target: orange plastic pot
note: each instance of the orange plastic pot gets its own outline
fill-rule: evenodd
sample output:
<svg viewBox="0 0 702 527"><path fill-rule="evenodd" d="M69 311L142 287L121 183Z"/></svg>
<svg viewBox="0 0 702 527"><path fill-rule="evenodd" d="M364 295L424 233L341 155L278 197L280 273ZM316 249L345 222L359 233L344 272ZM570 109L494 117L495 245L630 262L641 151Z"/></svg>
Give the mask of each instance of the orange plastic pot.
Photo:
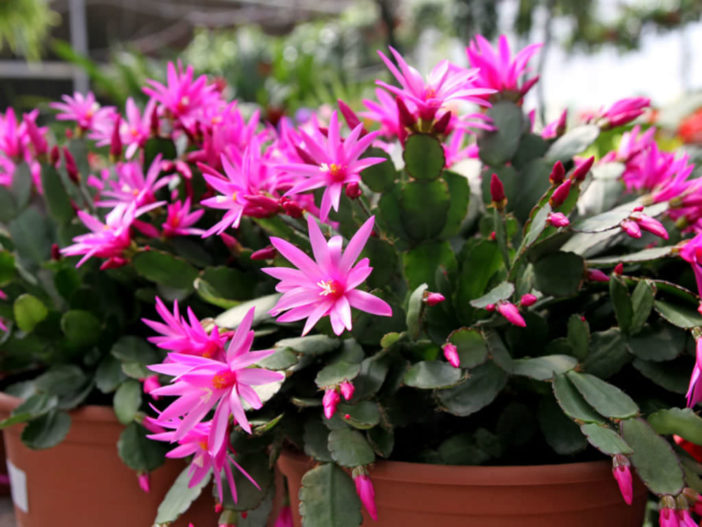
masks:
<svg viewBox="0 0 702 527"><path fill-rule="evenodd" d="M45 450L32 450L23 445L20 439L23 425L16 425L3 430L8 459L17 470L13 482L13 499L18 527L123 527L127 526L146 527L153 525L158 506L172 483L185 466L180 460L171 460L151 474L151 491L147 494L140 489L135 472L124 465L117 453L117 442L123 427L116 419L110 407L86 406L71 412L72 425L66 439L55 447ZM214 502L209 491L204 491L188 512L172 527L187 527L190 521L196 527L216 527L218 515L214 511ZM22 400L0 393L0 417L5 418ZM17 506L26 494L26 512Z"/></svg>
<svg viewBox="0 0 702 527"><path fill-rule="evenodd" d="M364 510L364 527L423 527L436 525L446 527L640 527L643 522L647 492L642 483L636 479L634 486L634 500L631 506L625 505L611 472L611 464L605 461L552 465L492 467L478 466L452 466L383 461L375 464L370 471L375 490L378 522L371 521ZM286 451L279 458L278 465L288 482L295 527L301 527L298 495L303 474L315 465L308 457Z"/></svg>

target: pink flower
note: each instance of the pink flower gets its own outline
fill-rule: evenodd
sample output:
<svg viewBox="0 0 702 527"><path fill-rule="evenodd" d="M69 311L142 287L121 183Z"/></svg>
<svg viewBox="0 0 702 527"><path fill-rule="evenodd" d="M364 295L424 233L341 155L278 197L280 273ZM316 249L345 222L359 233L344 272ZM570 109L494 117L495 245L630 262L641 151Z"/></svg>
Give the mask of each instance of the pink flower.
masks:
<svg viewBox="0 0 702 527"><path fill-rule="evenodd" d="M329 316L335 334L340 335L345 329L352 330L351 307L379 316L392 316L392 309L386 302L366 292L356 289L372 272L368 259L364 258L354 265L373 229L374 217L369 218L360 228L347 245L346 249L342 254L342 237L334 236L327 242L313 217L307 216L309 235L315 260L310 258L295 246L280 238L271 237L271 242L281 255L295 265L297 269L277 267L264 268L263 271L279 280L275 290L284 293L270 313L276 316L285 311L289 311L278 317L278 322L291 322L307 318L302 334L307 334L323 316Z"/></svg>
<svg viewBox="0 0 702 527"><path fill-rule="evenodd" d="M424 296L423 300L426 304L430 306L434 306L444 301L445 301L445 297L441 293L433 292L427 292Z"/></svg>
<svg viewBox="0 0 702 527"><path fill-rule="evenodd" d="M152 375L142 379L144 393L151 394L153 391L161 386L157 375ZM154 396L154 399L158 399L158 396Z"/></svg>
<svg viewBox="0 0 702 527"><path fill-rule="evenodd" d="M447 108L450 103L461 100L487 106L486 96L494 92L490 87L476 87L473 83L478 75L478 70L462 68L445 60L440 61L429 74L426 81L416 69L409 65L404 59L394 48L390 47L390 51L399 66L399 70L392 61L379 51L378 53L385 64L399 83L401 89L381 81L375 83L397 96L410 108L415 108L419 118L429 121L433 120L439 110Z"/></svg>
<svg viewBox="0 0 702 527"><path fill-rule="evenodd" d="M280 510L279 514L273 527L293 527L292 513L289 505L284 505Z"/></svg>
<svg viewBox="0 0 702 527"><path fill-rule="evenodd" d="M660 508L659 513L659 527L681 527L678 520L674 506L674 501L673 503L673 507L664 507Z"/></svg>
<svg viewBox="0 0 702 527"><path fill-rule="evenodd" d="M355 127L347 138L341 139L337 112L332 112L326 136L318 129L311 136L301 131L301 136L310 158L315 163L282 163L277 165L278 169L299 176L286 195L297 194L324 187L320 213L322 221L326 221L331 208L338 210L343 185L361 182L360 172L368 167L385 161L385 159L373 157L359 158L378 135L378 132L372 132L360 137L364 127L360 124Z"/></svg>
<svg viewBox="0 0 702 527"><path fill-rule="evenodd" d="M698 527L698 523L692 518L688 509L680 509L676 510L678 521L680 527Z"/></svg>
<svg viewBox="0 0 702 527"><path fill-rule="evenodd" d="M687 399L687 406L693 408L696 404L702 400L702 384L700 381L700 376L702 373L702 338L696 338L696 359L691 376L687 393L686 395Z"/></svg>
<svg viewBox="0 0 702 527"><path fill-rule="evenodd" d="M180 315L177 299L173 305L173 313L170 313L161 299L156 296L156 311L162 317L163 323L142 318L142 321L152 329L162 335L146 339L160 348L173 352L200 356L220 360L224 360L224 346L229 334L220 334L218 326L214 325L209 334L204 328L193 312L191 308L187 308L188 322Z"/></svg>
<svg viewBox="0 0 702 527"><path fill-rule="evenodd" d="M353 396L355 389L354 384L349 381L343 381L339 386L340 391L343 397L346 401L350 400Z"/></svg>
<svg viewBox="0 0 702 527"><path fill-rule="evenodd" d="M559 212L555 213L549 213L547 218L547 222L553 226L557 228L566 227L570 225L569 219L562 213Z"/></svg>
<svg viewBox="0 0 702 527"><path fill-rule="evenodd" d="M175 377L171 384L154 390L153 395L179 397L161 413L159 421L167 422L173 419L183 418L174 430L173 440L180 440L216 406L208 439L208 446L211 453L219 452L224 444L229 417L233 416L236 423L247 433L251 433L251 427L244 412L242 400L255 409L262 408L262 402L252 386L267 384L282 380L284 374L250 366L272 354L275 350L250 351L255 333L250 329L254 313L253 307L246 315L232 337L223 360L218 360L199 356L173 352L168 355L168 363L149 365L151 371Z"/></svg>
<svg viewBox="0 0 702 527"><path fill-rule="evenodd" d="M612 467L613 476L617 482L624 501L629 505L631 505L633 498L632 476L630 470L630 463L627 457L621 454L616 454L613 458L613 469Z"/></svg>
<svg viewBox="0 0 702 527"><path fill-rule="evenodd" d="M336 412L337 407L341 399L336 387L326 388L322 401L324 415L327 419L331 419Z"/></svg>
<svg viewBox="0 0 702 527"><path fill-rule="evenodd" d="M497 49L493 48L487 40L481 35L476 35L475 40L471 42L465 50L471 67L478 68L479 73L473 83L477 87L490 88L498 92L512 92L519 98L526 94L539 78L532 77L519 86L519 81L528 71L527 64L542 44L533 44L520 51L512 58L509 43L504 35L500 36Z"/></svg>
<svg viewBox="0 0 702 527"><path fill-rule="evenodd" d="M523 318L519 312L518 308L513 304L507 301L501 301L497 303L496 309L499 313L511 323L517 326L522 327L526 327L526 323Z"/></svg>
<svg viewBox="0 0 702 527"><path fill-rule="evenodd" d="M547 124L542 131L541 136L545 139L554 139L558 137L564 133L566 129L567 117L568 111L566 108L557 119Z"/></svg>
<svg viewBox="0 0 702 527"><path fill-rule="evenodd" d="M406 139L407 133L403 123L401 123L396 104L395 99L389 94L382 89L376 88L375 93L379 102L367 99L363 100L364 105L367 107L368 111L358 113L361 117L380 124L380 134L385 137L390 138L397 137L402 143Z"/></svg>
<svg viewBox="0 0 702 527"><path fill-rule="evenodd" d="M62 96L63 103L55 102L49 104L50 107L61 112L56 117L57 120L76 121L79 127L83 130L89 130L97 123L103 123L105 120L111 122L114 111L114 107L101 107L96 101L92 92L88 92L85 96L75 91L73 97L66 95Z"/></svg>
<svg viewBox="0 0 702 527"><path fill-rule="evenodd" d="M460 368L460 358L458 354L457 347L453 344L448 342L442 345L442 349L444 356L449 363L455 368Z"/></svg>
<svg viewBox="0 0 702 527"><path fill-rule="evenodd" d="M171 181L172 177L159 177L161 172L161 157L159 153L152 162L145 177L144 175L141 162L136 161L116 164L115 168L116 180L108 180L103 183L101 195L109 199L101 199L95 203L102 207L112 207L123 204L135 203L136 207L140 207L156 202L155 193ZM95 179L91 179L91 185L100 185Z"/></svg>
<svg viewBox="0 0 702 527"><path fill-rule="evenodd" d="M122 143L127 146L125 154L127 159L131 159L139 148L143 147L151 135L151 123L153 114L156 108L156 99L149 99L142 115L131 96L126 103L125 119L121 120L119 132Z"/></svg>
<svg viewBox="0 0 702 527"><path fill-rule="evenodd" d="M361 467L353 470L353 477L357 493L362 503L369 515L373 520L377 521L377 511L375 501L375 494L373 485L371 480L365 469Z"/></svg>
<svg viewBox="0 0 702 527"><path fill-rule="evenodd" d="M162 225L163 232L164 236L168 237L192 235L200 235L204 233L204 230L193 227L199 220L204 213L204 208L190 213L191 202L189 196L184 202L176 201L168 205L166 221Z"/></svg>
<svg viewBox="0 0 702 527"><path fill-rule="evenodd" d="M639 117L650 104L650 99L643 97L638 97L634 98L625 98L617 101L608 107L600 110L598 117L603 120L605 128L610 128L623 125Z"/></svg>
<svg viewBox="0 0 702 527"><path fill-rule="evenodd" d="M623 134L617 150L607 153L602 159L603 162L619 161L627 164L634 160L639 154L647 149L655 143L654 137L656 130L653 126L641 134L640 125L636 125L630 131Z"/></svg>

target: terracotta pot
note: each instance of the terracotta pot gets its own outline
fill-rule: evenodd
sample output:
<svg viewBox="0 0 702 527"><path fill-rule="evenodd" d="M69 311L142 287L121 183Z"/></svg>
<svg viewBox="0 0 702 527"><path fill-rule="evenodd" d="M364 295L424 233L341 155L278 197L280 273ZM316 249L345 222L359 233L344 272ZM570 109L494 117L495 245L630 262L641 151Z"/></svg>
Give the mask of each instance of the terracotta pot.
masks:
<svg viewBox="0 0 702 527"><path fill-rule="evenodd" d="M17 493L23 493L21 488L13 489L18 527L122 527L127 526L148 527L153 524L158 506L171 484L185 466L180 460L171 460L151 474L151 491L147 494L140 490L135 472L125 466L118 456L116 444L123 427L117 420L110 407L86 406L71 412L72 425L66 439L55 447L45 450L31 450L22 444L20 438L23 425L16 425L3 430L8 460L26 476L27 512L17 507ZM185 516L172 527L186 527L190 521L197 527L216 527L218 515L213 512L214 501L207 487ZM0 417L5 418L22 400L0 393Z"/></svg>
<svg viewBox="0 0 702 527"><path fill-rule="evenodd" d="M435 525L443 527L594 527L642 527L647 493L641 481L635 480L633 506L626 506L611 473L611 464L605 461L552 465L492 467L476 466L451 466L384 461L375 464L370 473L374 485L378 516L378 522L370 520L364 510L364 527L409 527ZM298 494L303 474L315 464L308 457L286 451L279 457L278 466L288 480L295 527L301 527Z"/></svg>

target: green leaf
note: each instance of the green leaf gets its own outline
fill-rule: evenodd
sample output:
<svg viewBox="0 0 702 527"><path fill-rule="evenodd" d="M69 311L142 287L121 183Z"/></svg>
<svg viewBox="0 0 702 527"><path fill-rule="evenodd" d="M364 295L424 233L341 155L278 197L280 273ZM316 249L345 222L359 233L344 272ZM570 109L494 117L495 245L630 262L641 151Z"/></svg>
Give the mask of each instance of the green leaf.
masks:
<svg viewBox="0 0 702 527"><path fill-rule="evenodd" d="M538 410L538 419L544 438L550 447L559 455L572 455L585 449L587 442L576 424L566 416L554 399L550 397L544 397L541 401Z"/></svg>
<svg viewBox="0 0 702 527"><path fill-rule="evenodd" d="M73 394L78 389L86 382L86 375L78 366L72 365L60 365L52 367L35 379L36 390L43 391L62 397Z"/></svg>
<svg viewBox="0 0 702 527"><path fill-rule="evenodd" d="M495 104L487 111L487 115L492 118L496 131L482 133L478 139L478 143L480 159L488 165L499 166L510 160L518 150L525 123L521 108L509 101L502 101Z"/></svg>
<svg viewBox="0 0 702 527"><path fill-rule="evenodd" d="M1 421L0 422L0 430L18 423L22 423L43 415L52 410L56 409L58 403L58 399L55 395L51 395L47 393L35 393L29 397L13 410L11 416Z"/></svg>
<svg viewBox="0 0 702 527"><path fill-rule="evenodd" d="M646 249L639 251L616 256L610 256L588 259L587 264L596 267L610 265L615 265L619 263L638 263L662 259L662 258L671 254L674 246L669 246L665 247L655 247Z"/></svg>
<svg viewBox="0 0 702 527"><path fill-rule="evenodd" d="M235 487L237 492L237 502L233 503L232 494L228 482L224 473L220 474L222 480L223 494L223 504L226 509L238 511L245 511L254 509L262 503L273 481L273 473L269 465L269 459L267 454L263 452L254 452L250 453L240 453L236 456L236 460L242 467L256 482L260 488L255 487L239 470L233 470ZM217 492L213 485L213 493L216 497Z"/></svg>
<svg viewBox="0 0 702 527"><path fill-rule="evenodd" d="M394 433L392 429L387 429L377 426L368 431L367 436L369 441L377 455L383 458L389 458L392 453L394 446Z"/></svg>
<svg viewBox="0 0 702 527"><path fill-rule="evenodd" d="M443 177L448 185L450 200L446 223L439 237L443 239L449 238L458 234L463 221L467 215L468 211L470 196L470 188L467 178L459 174L444 170Z"/></svg>
<svg viewBox="0 0 702 527"><path fill-rule="evenodd" d="M472 434L461 433L452 436L443 441L437 449L442 461L446 464L451 465L480 465L485 463L492 457L476 445L475 446Z"/></svg>
<svg viewBox="0 0 702 527"><path fill-rule="evenodd" d="M156 518L154 522L156 524L168 523L176 521L191 505L200 495L203 489L211 480L211 472L195 485L190 486L191 477L189 467L186 467L175 480L159 505Z"/></svg>
<svg viewBox="0 0 702 527"><path fill-rule="evenodd" d="M593 423L588 423L580 426L581 430L591 445L601 452L607 455L623 454L627 455L633 452L630 446L623 440L619 434L607 426Z"/></svg>
<svg viewBox="0 0 702 527"><path fill-rule="evenodd" d="M203 299L213 304L227 309L233 307L232 303L242 300L248 299L252 296L255 282L250 275L233 268L232 267L208 267L202 272L196 281L195 288Z"/></svg>
<svg viewBox="0 0 702 527"><path fill-rule="evenodd" d="M523 358L512 360L512 368L510 372L514 375L519 375L542 381L552 379L555 375L559 375L573 369L577 364L577 359L567 355L548 355L532 358Z"/></svg>
<svg viewBox="0 0 702 527"><path fill-rule="evenodd" d="M673 359L684 352L687 335L684 331L664 323L660 323L651 326L647 326L635 336L628 339L629 350L637 357L644 360L657 362L668 361Z"/></svg>
<svg viewBox="0 0 702 527"><path fill-rule="evenodd" d="M478 330L466 328L461 328L449 334L448 341L456 346L460 361L461 368L473 368L487 361L488 351L487 345L483 336Z"/></svg>
<svg viewBox="0 0 702 527"><path fill-rule="evenodd" d="M123 462L130 468L137 471L151 472L163 464L165 459L165 454L170 448L170 446L161 442L151 440L146 437L147 431L143 426L133 421L125 427L120 436L117 445L119 455Z"/></svg>
<svg viewBox="0 0 702 527"><path fill-rule="evenodd" d="M456 303L461 319L466 323L473 323L472 317L473 309L467 301L477 298L484 294L491 278L502 266L502 260L496 243L488 240L484 240L474 243L466 242L466 249L460 253L460 271L458 289L455 294L455 298L461 301Z"/></svg>
<svg viewBox="0 0 702 527"><path fill-rule="evenodd" d="M315 379L315 382L319 388L325 388L337 385L344 381L353 380L359 373L361 366L360 362L349 362L342 360L337 360L322 368L318 373Z"/></svg>
<svg viewBox="0 0 702 527"><path fill-rule="evenodd" d="M488 362L473 369L470 377L455 387L439 391L437 395L440 403L448 413L462 417L470 415L489 405L497 396L507 383L507 374L492 362Z"/></svg>
<svg viewBox="0 0 702 527"><path fill-rule="evenodd" d="M635 402L626 394L617 387L592 375L570 371L566 375L586 401L601 414L607 417L621 419L632 417L638 413L639 409Z"/></svg>
<svg viewBox="0 0 702 527"><path fill-rule="evenodd" d="M550 184L548 177L552 168L551 164L542 159L534 159L521 169L516 176L517 180L514 191L507 195L508 199L508 210L512 211L520 222L524 224L528 218L534 206L540 202L540 198L549 190ZM565 211L566 215L569 211Z"/></svg>
<svg viewBox="0 0 702 527"><path fill-rule="evenodd" d="M365 438L360 432L346 428L334 430L329 434L328 443L328 447L334 461L338 464L345 467L353 467L371 464L375 461L375 455L373 450Z"/></svg>
<svg viewBox="0 0 702 527"><path fill-rule="evenodd" d="M259 360L257 364L264 368L277 371L288 369L299 362L295 353L289 349L285 348L283 349L277 349L275 353L263 359Z"/></svg>
<svg viewBox="0 0 702 527"><path fill-rule="evenodd" d="M276 342L275 347L281 349L288 349L300 354L311 355L320 355L334 350L338 348L341 341L337 338L333 338L322 335L312 335L308 336L283 339Z"/></svg>
<svg viewBox="0 0 702 527"><path fill-rule="evenodd" d="M54 219L60 223L65 223L70 221L75 217L75 213L71 205L70 198L66 190L59 174L53 166L49 165L42 165L41 178L43 189L43 194L50 214Z"/></svg>
<svg viewBox="0 0 702 527"><path fill-rule="evenodd" d="M137 254L133 259L133 265L138 274L147 279L156 283L177 289L188 290L193 289L193 283L198 274L196 269L190 265L187 261L167 253L155 250L149 250Z"/></svg>
<svg viewBox="0 0 702 527"><path fill-rule="evenodd" d="M633 365L642 375L651 381L669 391L681 395L685 395L688 389L690 374L688 363L672 362L652 362L639 359L634 359Z"/></svg>
<svg viewBox="0 0 702 527"><path fill-rule="evenodd" d="M410 176L418 180L428 181L437 179L440 175L445 165L445 157L443 148L439 140L432 136L424 134L412 134L406 139L404 148L403 157L405 163L405 167Z"/></svg>
<svg viewBox="0 0 702 527"><path fill-rule="evenodd" d="M610 298L613 305L617 321L621 329L624 333L628 333L632 323L633 311L632 302L625 284L614 275L609 281Z"/></svg>
<svg viewBox="0 0 702 527"><path fill-rule="evenodd" d="M141 405L142 399L142 389L141 384L137 381L132 379L128 379L120 385L115 394L113 402L114 410L116 417L121 423L126 425L133 421Z"/></svg>
<svg viewBox="0 0 702 527"><path fill-rule="evenodd" d="M675 434L682 437L687 440L698 445L702 445L702 418L695 413L691 408L670 408L657 411L650 415L647 419L649 423L658 434L667 435Z"/></svg>
<svg viewBox="0 0 702 527"><path fill-rule="evenodd" d="M47 317L48 311L46 307L41 300L32 295L26 293L19 296L15 301L13 305L13 314L18 327L26 333L32 332L36 325Z"/></svg>
<svg viewBox="0 0 702 527"><path fill-rule="evenodd" d="M378 215L379 225L383 231L391 234L396 237L406 239L408 235L403 224L401 214L401 207L400 202L402 197L400 185L394 185L391 189L383 193L378 203Z"/></svg>
<svg viewBox="0 0 702 527"><path fill-rule="evenodd" d="M650 491L659 496L666 495L677 495L682 489L684 485L683 473L678 460L669 443L655 432L644 419L626 419L621 422L621 435L634 451L630 459L638 474Z"/></svg>
<svg viewBox="0 0 702 527"><path fill-rule="evenodd" d="M513 158L513 165L520 167L527 165L531 160L540 159L547 150L550 144L539 135L532 133L525 133L521 138L518 150ZM548 181L547 176L544 180Z"/></svg>
<svg viewBox="0 0 702 527"><path fill-rule="evenodd" d="M620 369L631 361L631 356L627 348L626 344L618 327L614 327L604 331L596 332L592 334L590 349L587 357L583 364L584 369L586 372L601 378L608 378L617 373Z"/></svg>
<svg viewBox="0 0 702 527"><path fill-rule="evenodd" d="M655 293L652 284L645 280L641 280L636 286L633 292L631 299L633 313L631 322L630 333L634 335L640 332L644 326L652 310L654 301Z"/></svg>
<svg viewBox="0 0 702 527"><path fill-rule="evenodd" d="M685 329L690 329L696 327L702 326L702 316L695 311L695 310L661 301L657 299L654 303L654 307L658 314L673 325Z"/></svg>
<svg viewBox="0 0 702 527"><path fill-rule="evenodd" d="M154 374L146 368L146 365L140 362L122 362L121 365L121 370L123 374L130 378L139 380L147 377Z"/></svg>
<svg viewBox="0 0 702 527"><path fill-rule="evenodd" d="M110 351L111 355L123 362L134 362L142 364L151 364L159 362L159 356L152 346L141 337L126 335L121 337L113 345Z"/></svg>
<svg viewBox="0 0 702 527"><path fill-rule="evenodd" d="M484 295L476 299L470 301L470 305L476 308L482 309L491 304L495 304L500 301L508 299L514 292L514 285L510 282L504 282L501 283Z"/></svg>
<svg viewBox="0 0 702 527"><path fill-rule="evenodd" d="M304 453L320 462L331 462L332 460L328 445L329 430L322 422L318 416L312 416L305 421L303 436Z"/></svg>
<svg viewBox="0 0 702 527"><path fill-rule="evenodd" d="M551 205L547 202L542 206L541 206L533 217L533 219L525 226L526 232L518 252L521 254L534 244L537 241L548 225L548 218L552 211Z"/></svg>
<svg viewBox="0 0 702 527"><path fill-rule="evenodd" d="M409 335L414 339L418 338L421 331L421 321L420 316L424 307L424 294L428 287L426 283L424 283L416 287L410 296L408 306L406 321Z"/></svg>
<svg viewBox="0 0 702 527"><path fill-rule="evenodd" d="M96 387L103 393L110 393L116 390L119 385L124 381L126 377L122 371L121 362L111 355L107 355L101 361L96 371L95 376Z"/></svg>
<svg viewBox="0 0 702 527"><path fill-rule="evenodd" d="M162 154L162 160L173 160L177 159L177 151L174 142L170 139L159 137L152 137L146 141L144 148L144 159L143 170L145 174L147 173L153 162L153 161L158 154Z"/></svg>
<svg viewBox="0 0 702 527"><path fill-rule="evenodd" d="M569 161L573 156L582 152L590 146L597 138L600 132L599 127L595 125L584 125L572 129L555 141L550 147L545 155L546 159L554 161L559 160L564 161Z"/></svg>
<svg viewBox="0 0 702 527"><path fill-rule="evenodd" d="M14 255L10 252L6 250L0 250L0 286L3 286L7 284L14 278L15 274L15 262Z"/></svg>
<svg viewBox="0 0 702 527"><path fill-rule="evenodd" d="M339 405L337 415L344 415L344 421L355 428L363 430L371 429L380 422L380 412L377 403L370 401L361 401L354 404L343 403Z"/></svg>
<svg viewBox="0 0 702 527"><path fill-rule="evenodd" d="M535 284L536 288L546 295L550 295L556 297L564 297L573 295L577 292L585 270L584 260L580 256L573 253L560 251L548 254L534 263Z"/></svg>
<svg viewBox="0 0 702 527"><path fill-rule="evenodd" d="M61 320L61 328L68 341L75 346L86 347L95 344L100 340L102 333L101 321L90 312L83 310L69 310L62 315Z"/></svg>
<svg viewBox="0 0 702 527"><path fill-rule="evenodd" d="M50 411L29 422L22 432L21 437L23 444L32 449L44 449L53 447L60 443L66 436L70 428L71 423L71 419L67 412L55 410Z"/></svg>
<svg viewBox="0 0 702 527"><path fill-rule="evenodd" d="M251 308L255 308L252 328L264 321L272 318L269 312L276 304L281 295L279 294L273 294L254 299L240 304L226 311L215 318L215 323L220 327L230 329L236 329Z"/></svg>
<svg viewBox="0 0 702 527"><path fill-rule="evenodd" d="M349 475L335 464L327 463L309 470L302 478L302 486L299 493L300 501L300 511L305 527L358 527L362 521L360 500L356 492L354 483Z"/></svg>
<svg viewBox="0 0 702 527"><path fill-rule="evenodd" d="M585 422L600 423L605 423L605 420L587 403L569 380L566 375L558 375L554 378L552 388L556 399L563 412L572 419Z"/></svg>
<svg viewBox="0 0 702 527"><path fill-rule="evenodd" d="M360 371L354 381L355 391L353 396L357 399L362 399L371 397L376 394L383 384L387 376L390 361L389 357L381 352L362 361Z"/></svg>
<svg viewBox="0 0 702 527"><path fill-rule="evenodd" d="M579 315L574 314L569 317L568 324L568 332L567 339L573 350L573 353L578 359L583 360L587 356L590 343L590 332L589 325L585 319Z"/></svg>
<svg viewBox="0 0 702 527"><path fill-rule="evenodd" d="M442 231L446 223L450 201L447 184L442 179L429 182L411 181L402 186L400 200L401 204L400 215L405 230L410 237L415 240L433 239Z"/></svg>
<svg viewBox="0 0 702 527"><path fill-rule="evenodd" d="M17 252L22 260L37 265L41 264L49 258L51 249L51 238L49 234L49 229L48 222L34 206L30 206L17 217L9 223L9 229L11 237Z"/></svg>
<svg viewBox="0 0 702 527"><path fill-rule="evenodd" d="M457 268L457 264L454 252L448 241L429 241L421 244L403 253L403 267L409 288L414 289L426 282L431 290L436 290L437 286L435 278L437 268L443 268L450 272L454 272Z"/></svg>
<svg viewBox="0 0 702 527"><path fill-rule="evenodd" d="M385 162L368 167L361 172L361 177L363 181L372 191L382 193L392 189L394 185L397 173L393 164L386 152L377 148L372 148L366 151L366 155L370 157L382 157L387 158Z"/></svg>
<svg viewBox="0 0 702 527"><path fill-rule="evenodd" d="M461 379L462 375L461 370L443 361L421 361L412 365L407 371L404 376L403 381L406 385L421 389L433 389L446 388L454 385Z"/></svg>

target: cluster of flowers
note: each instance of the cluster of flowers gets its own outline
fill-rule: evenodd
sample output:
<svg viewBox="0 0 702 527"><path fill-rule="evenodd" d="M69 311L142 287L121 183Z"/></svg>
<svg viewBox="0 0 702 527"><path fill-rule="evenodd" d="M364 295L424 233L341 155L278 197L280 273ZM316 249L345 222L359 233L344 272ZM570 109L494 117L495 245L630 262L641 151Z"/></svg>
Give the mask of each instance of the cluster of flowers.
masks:
<svg viewBox="0 0 702 527"><path fill-rule="evenodd" d="M364 100L367 110L357 115L341 101L338 108L350 131L344 135L338 112L329 113L327 123L315 115L299 124L283 118L277 128L260 124L257 112L247 120L236 102L226 101L223 85L195 75L192 67L169 64L166 84L151 80L143 90L150 98L143 111L129 98L124 115L112 107L100 107L92 94L68 96L52 106L59 111L58 119L76 123L76 133L107 147L114 162L106 166L95 160L94 175L80 174L67 149L62 158L74 183L84 176L94 196L92 205L110 210L101 220L93 210L76 212L89 231L60 251L67 256L81 256L78 266L91 258L103 259L102 268L124 266L142 247L136 242L135 231L146 237L217 236L230 248L237 242L227 231L238 228L243 216L266 217L282 213L299 219L305 213L313 258L286 240L271 236L270 247L252 256L269 261L277 252L295 267L267 267L262 270L279 281L275 289L282 294L271 313L281 322L305 321L303 335L327 315L335 335L352 328L351 307L379 316L391 316L390 305L359 288L373 271L367 258L357 261L375 226L372 215L349 240L344 250L341 236L326 239L318 223L328 223L331 210L338 210L342 193L353 199L361 195L360 172L384 159L362 156L371 145L387 149L394 140L402 142L414 131L443 136L447 166L477 153L477 146L465 140L476 129L493 129L484 113L458 113L458 103L472 103L484 108L502 98L518 102L537 80L536 76L520 83L539 44L530 46L513 56L504 36L495 50L480 36L467 49L471 70L442 60L425 79L392 48L397 66L381 52L380 56L400 86L377 82L377 101ZM213 324L203 325L189 308L183 317L176 302L171 312L159 298L155 306L163 321L144 320L158 335L150 340L168 353L165 363L150 366L152 371L173 377L170 384L160 387L154 377L144 384L153 397L169 396L177 398L156 417L145 420L155 439L177 444L168 457L193 457L191 486L213 469L221 501L223 472L236 499L232 466L256 483L237 463L227 439L231 423L251 434L244 407L261 408L262 402L254 387L283 380L284 374L251 367L274 351L253 351L252 309L234 332L222 332ZM689 159L658 150L652 128L644 132L637 126L623 137L620 147L599 162L619 161L626 166L622 178L628 190L648 193L652 202L669 201L669 215L687 230L702 232L702 203L698 180L691 179ZM10 108L0 119L0 185L11 185L17 161L29 163L37 190L42 191L37 157L46 156L57 166L61 156L56 149L49 152L45 129L36 126L36 112L24 115L20 124ZM585 118L603 128L621 125L638 117L649 104L648 100L628 98ZM564 202L572 187L584 179L594 162L592 158L582 161L568 177L559 161L551 172L552 206ZM641 237L641 228L667 239L663 225L636 208L620 227L631 237ZM144 147L150 138L171 138L180 151L177 159L155 158L144 175ZM517 306L505 301L489 306L517 326L526 325L518 310L535 304L535 295L526 294ZM331 419L342 396L348 400L353 394L353 384L346 382L325 390L324 415ZM353 473L359 495L372 518L376 516L372 483L361 467ZM692 263L702 292L702 233L683 247L680 255ZM628 503L631 499L631 476L626 456L615 457L614 474ZM697 381L702 371L702 339L698 339L698 360L690 383L689 406L702 399ZM543 130L543 137L557 137L565 131L566 113ZM494 174L490 186L494 205L500 207L505 199L500 179ZM195 167L202 172L207 188L204 194L196 194L192 182ZM221 210L222 218L212 225L199 225L207 209ZM556 228L567 228L570 220L561 213L551 213L548 221ZM459 366L456 346L446 343L443 354L452 365ZM431 306L444 300L439 293L426 293L425 302ZM378 130L369 132L360 118L378 125ZM312 190L324 189L317 205ZM182 200L176 190L180 185L186 190ZM661 521L669 515L663 507Z"/></svg>

